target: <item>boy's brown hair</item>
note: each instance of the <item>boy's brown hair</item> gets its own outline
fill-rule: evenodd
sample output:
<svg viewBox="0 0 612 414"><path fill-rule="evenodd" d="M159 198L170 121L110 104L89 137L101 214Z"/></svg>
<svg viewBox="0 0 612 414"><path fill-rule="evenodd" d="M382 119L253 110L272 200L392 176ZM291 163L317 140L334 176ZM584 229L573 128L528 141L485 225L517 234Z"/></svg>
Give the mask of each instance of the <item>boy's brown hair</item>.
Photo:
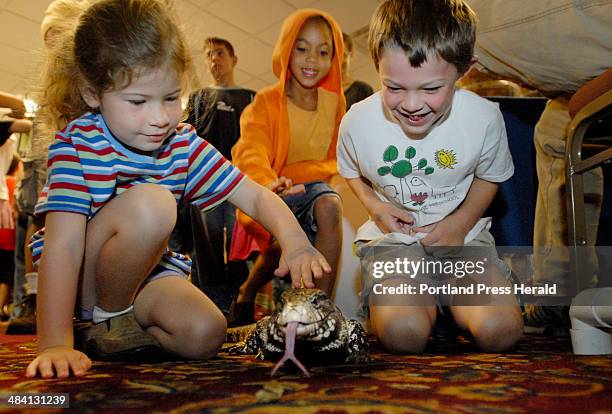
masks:
<svg viewBox="0 0 612 414"><path fill-rule="evenodd" d="M235 55L234 49L232 44L227 40L219 37L209 37L204 40L204 50L205 52L209 49L213 49L216 45L221 45L225 47L229 53L231 57L234 57Z"/></svg>
<svg viewBox="0 0 612 414"><path fill-rule="evenodd" d="M428 53L434 52L446 61L455 65L460 74L469 67L472 58L476 34L476 14L461 0L385 0L378 7L372 18L370 25L368 43L375 65L378 71L380 59L385 49L394 48L399 48L407 54L411 65L418 68L427 58Z"/></svg>

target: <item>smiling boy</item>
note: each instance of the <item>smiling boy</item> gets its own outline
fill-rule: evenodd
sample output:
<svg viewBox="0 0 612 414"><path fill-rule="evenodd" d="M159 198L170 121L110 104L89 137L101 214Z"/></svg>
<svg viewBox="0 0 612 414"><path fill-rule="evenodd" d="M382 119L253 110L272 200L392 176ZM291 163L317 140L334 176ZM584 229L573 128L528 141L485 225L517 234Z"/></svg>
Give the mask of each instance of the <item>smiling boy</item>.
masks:
<svg viewBox="0 0 612 414"><path fill-rule="evenodd" d="M369 45L381 82L381 91L354 106L342 121L337 151L339 170L369 213L370 219L359 229L356 240L358 253L364 269L377 260L375 246L414 251L415 245L421 257L431 258L432 247L457 246L478 246L495 265L488 268L490 282L506 287L508 270L497 257L494 240L489 231L490 219L482 216L497 192L498 184L510 178L514 172L502 116L496 105L469 92L455 89L455 82L472 66L476 24L474 13L463 2L455 0L387 0L379 6L370 26ZM373 331L387 349L394 352L421 352L425 346L437 316L436 297L396 296L391 304L371 295L374 281L371 270L363 272L362 298L369 309ZM496 306L482 306L478 299L469 306L459 306L451 300L450 312L459 327L468 331L483 350L498 351L512 347L521 336L522 324L520 309L513 296L495 296L488 299ZM390 274L376 281L384 286L400 286L406 275Z"/></svg>

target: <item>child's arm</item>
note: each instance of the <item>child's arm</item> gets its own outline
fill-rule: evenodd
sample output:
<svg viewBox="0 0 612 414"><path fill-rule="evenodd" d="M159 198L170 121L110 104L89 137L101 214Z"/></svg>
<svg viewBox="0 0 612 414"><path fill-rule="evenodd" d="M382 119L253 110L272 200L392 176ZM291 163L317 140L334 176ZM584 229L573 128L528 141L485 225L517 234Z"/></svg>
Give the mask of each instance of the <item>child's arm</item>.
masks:
<svg viewBox="0 0 612 414"><path fill-rule="evenodd" d="M0 230L5 228L10 229L14 229L13 211L9 202L8 185L7 187L6 178L2 171L0 171Z"/></svg>
<svg viewBox="0 0 612 414"><path fill-rule="evenodd" d="M15 226L14 223L13 211L8 200L0 199L0 229L14 229ZM4 183L6 179L2 176L0 176L0 181L1 179ZM6 184L1 184L0 189L6 187Z"/></svg>
<svg viewBox="0 0 612 414"><path fill-rule="evenodd" d="M420 242L424 245L435 246L462 246L466 235L473 227L482 216L493 200L498 190L498 184L480 179L475 177L463 203L451 214L439 222L426 226L413 228L414 232L421 232L430 233Z"/></svg>
<svg viewBox="0 0 612 414"><path fill-rule="evenodd" d="M347 179L349 186L365 207L369 215L378 227L384 233L396 232L401 233L410 234L414 222L414 218L409 212L390 203L381 201L377 196L369 183L364 178L360 177L359 178Z"/></svg>
<svg viewBox="0 0 612 414"><path fill-rule="evenodd" d="M9 165L0 165L0 229L14 229L13 210L9 201L9 191L6 179L5 171L8 171ZM5 154L12 154L15 150L15 146L14 141L9 139L0 146L0 160L5 159Z"/></svg>
<svg viewBox="0 0 612 414"><path fill-rule="evenodd" d="M231 203L263 225L279 242L282 250L282 255L279 267L274 274L278 276L283 276L290 272L293 287L300 287L302 283L308 288L315 288L312 277L319 279L326 273L331 272L331 267L322 255L311 244L291 211L283 201L271 191L249 179L245 177L239 187L228 199Z"/></svg>
<svg viewBox="0 0 612 414"><path fill-rule="evenodd" d="M52 378L56 374L58 378L68 377L70 369L77 376L83 375L91 366L91 362L86 355L74 349L73 327L72 323L76 300L78 283L84 256L86 225L86 219L84 215L62 212L51 212L46 215L44 249L39 270L37 304L38 357L27 366L26 376L33 377L39 372L43 378Z"/></svg>
<svg viewBox="0 0 612 414"><path fill-rule="evenodd" d="M0 107L7 108L12 110L11 116L17 118L22 118L24 115L26 110L24 104L23 100L11 94L3 92L0 92Z"/></svg>

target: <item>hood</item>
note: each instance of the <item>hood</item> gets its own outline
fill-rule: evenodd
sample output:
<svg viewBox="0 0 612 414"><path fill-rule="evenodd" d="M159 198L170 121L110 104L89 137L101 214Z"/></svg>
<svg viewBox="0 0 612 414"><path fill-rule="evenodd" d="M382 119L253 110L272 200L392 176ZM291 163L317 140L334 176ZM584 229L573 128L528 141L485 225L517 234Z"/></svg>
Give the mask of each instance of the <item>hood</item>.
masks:
<svg viewBox="0 0 612 414"><path fill-rule="evenodd" d="M305 21L312 17L319 16L323 17L328 23L332 29L333 40L334 44L334 53L330 70L328 74L321 82L318 86L326 89L337 94L341 94L341 65L343 57L343 47L342 32L338 24L331 15L322 11L314 9L299 9L284 20L279 37L273 51L272 61L273 71L276 77L280 80L282 92L284 94L285 85L289 75L289 61L293 45L299 32Z"/></svg>

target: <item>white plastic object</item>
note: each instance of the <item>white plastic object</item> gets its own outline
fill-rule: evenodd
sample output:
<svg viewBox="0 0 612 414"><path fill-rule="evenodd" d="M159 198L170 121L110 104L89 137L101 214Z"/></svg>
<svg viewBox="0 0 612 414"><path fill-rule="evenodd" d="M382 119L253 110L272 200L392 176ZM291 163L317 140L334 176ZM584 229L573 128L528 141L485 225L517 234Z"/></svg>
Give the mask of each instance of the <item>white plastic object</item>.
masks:
<svg viewBox="0 0 612 414"><path fill-rule="evenodd" d="M570 308L570 317L572 328L570 331L574 354L579 355L601 355L612 354L612 331L605 331L612 328L612 287L600 288L590 289L583 291L572 300L572 304Z"/></svg>

